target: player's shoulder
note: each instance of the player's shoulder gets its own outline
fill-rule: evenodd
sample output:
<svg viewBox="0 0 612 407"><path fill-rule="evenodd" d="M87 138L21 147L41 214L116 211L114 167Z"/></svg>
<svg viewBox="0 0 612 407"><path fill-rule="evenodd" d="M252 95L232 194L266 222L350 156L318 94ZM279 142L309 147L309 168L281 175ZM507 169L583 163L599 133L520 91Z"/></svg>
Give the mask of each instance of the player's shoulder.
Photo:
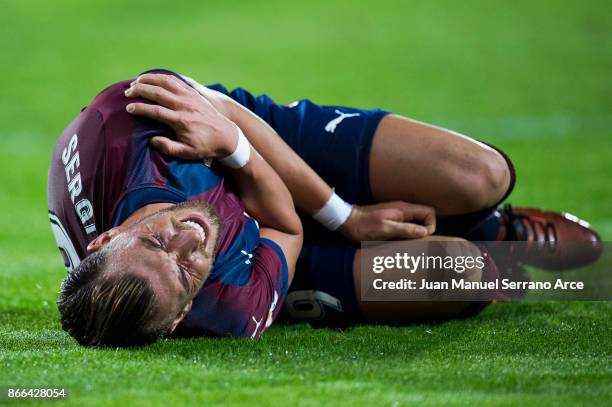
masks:
<svg viewBox="0 0 612 407"><path fill-rule="evenodd" d="M108 86L98 93L91 102L87 105L85 109L97 110L102 116L106 120L110 119L110 116L119 112L122 111L126 113L125 108L129 100L125 97L124 92L128 89L132 79L126 79L114 83Z"/></svg>

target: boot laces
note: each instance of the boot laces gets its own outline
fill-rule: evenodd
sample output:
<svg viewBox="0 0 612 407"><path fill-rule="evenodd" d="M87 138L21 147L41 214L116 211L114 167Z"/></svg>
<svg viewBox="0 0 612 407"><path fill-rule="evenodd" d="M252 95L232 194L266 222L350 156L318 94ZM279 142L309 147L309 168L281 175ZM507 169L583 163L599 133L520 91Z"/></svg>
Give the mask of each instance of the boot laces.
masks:
<svg viewBox="0 0 612 407"><path fill-rule="evenodd" d="M528 238L531 236L535 241L546 242L557 242L558 240L556 227L554 223L550 222L543 218L534 217L519 213L515 213L511 205L509 204L505 204L503 210L510 237L514 240L532 240Z"/></svg>

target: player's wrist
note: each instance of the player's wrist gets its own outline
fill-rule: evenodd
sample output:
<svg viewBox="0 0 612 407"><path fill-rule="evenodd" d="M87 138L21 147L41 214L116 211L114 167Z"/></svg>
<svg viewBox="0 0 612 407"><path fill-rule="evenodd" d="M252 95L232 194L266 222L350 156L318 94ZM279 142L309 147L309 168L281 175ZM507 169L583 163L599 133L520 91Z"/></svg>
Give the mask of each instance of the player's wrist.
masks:
<svg viewBox="0 0 612 407"><path fill-rule="evenodd" d="M251 147L246 137L238 126L232 123L232 130L227 134L231 134L233 136L225 137L226 141L219 155L219 162L226 166L235 169L243 168L248 162L250 158L250 153Z"/></svg>
<svg viewBox="0 0 612 407"><path fill-rule="evenodd" d="M334 192L333 192L331 196L323 206L312 217L328 229L334 231L341 227L349 218L353 210L353 206L344 200Z"/></svg>
<svg viewBox="0 0 612 407"><path fill-rule="evenodd" d="M222 131L219 132L220 134L218 146L216 150L215 158L221 159L230 155L233 153L237 146L238 140L238 126L234 123L228 120L224 127Z"/></svg>

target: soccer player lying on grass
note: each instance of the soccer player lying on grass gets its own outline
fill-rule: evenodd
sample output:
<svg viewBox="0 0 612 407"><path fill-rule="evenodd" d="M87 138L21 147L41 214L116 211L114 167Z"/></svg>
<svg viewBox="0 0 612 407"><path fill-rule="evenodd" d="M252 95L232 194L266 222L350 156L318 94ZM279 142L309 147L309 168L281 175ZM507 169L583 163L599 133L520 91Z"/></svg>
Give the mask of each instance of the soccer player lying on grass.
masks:
<svg viewBox="0 0 612 407"><path fill-rule="evenodd" d="M167 335L257 337L274 321L285 302L286 317L331 325L359 323L402 323L423 319L465 316L482 308L482 303L361 302L359 292L358 241L427 238L435 233L475 240L547 241L554 240L598 241L597 234L581 221L560 213L498 206L514 188L514 172L511 161L501 151L458 134L381 111L318 106L305 99L283 107L266 96L254 97L241 88L229 93L220 84L207 88L169 71L157 70L113 85L101 92L64 131L55 147L49 175L49 210L53 231L70 273L63 284L58 303L64 328L82 345L134 345L148 343ZM559 268L556 254L543 257L524 252L523 263L551 269ZM596 258L596 250L578 255L568 263L579 266ZM299 207L305 233L293 206ZM294 305L310 303L308 310Z"/></svg>

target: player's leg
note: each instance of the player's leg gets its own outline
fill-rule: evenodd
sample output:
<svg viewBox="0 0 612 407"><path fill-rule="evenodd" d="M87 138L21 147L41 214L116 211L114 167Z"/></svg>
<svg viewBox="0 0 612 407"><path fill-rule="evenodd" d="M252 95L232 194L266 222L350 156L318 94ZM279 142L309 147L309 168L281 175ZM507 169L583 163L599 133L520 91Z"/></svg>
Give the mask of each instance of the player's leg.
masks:
<svg viewBox="0 0 612 407"><path fill-rule="evenodd" d="M375 201L401 200L429 205L435 207L439 216L437 233L464 237L474 241L495 240L524 241L538 242L543 245L527 245L524 253L515 257L523 263L546 269L558 270L587 265L596 260L601 252L597 233L577 217L564 213L527 208L498 207L499 203L509 195L515 183L514 167L511 160L500 150L456 133L395 115L387 115L380 122L373 137L369 165L369 179L372 196ZM561 250L558 241L575 241L584 242L579 251ZM543 246L550 250L540 250Z"/></svg>
<svg viewBox="0 0 612 407"><path fill-rule="evenodd" d="M373 137L370 155L369 170L370 187L374 200L381 202L393 200L400 200L433 206L439 216L445 216L470 213L493 207L505 197L512 184L512 174L511 167L505 157L493 148L457 133L396 115L391 114L384 117L379 124Z"/></svg>
<svg viewBox="0 0 612 407"><path fill-rule="evenodd" d="M362 249L355 251L353 267L355 298L357 302L364 322L376 324L403 324L420 321L442 320L456 318L462 318L475 315L490 303L494 293L487 293L489 300L483 301L483 293L476 290L465 290L460 293L458 289L437 290L437 300L421 301L409 300L407 295L402 294L403 301L365 301L362 296L362 285L372 283L372 279L362 279L361 271ZM482 256L481 248L463 239L444 236L433 236L421 240L447 243L441 247L449 250L448 255L457 256L456 250L468 251L464 255ZM481 269L477 268L466 269L462 274L462 279L469 281L488 281L497 278L497 269L492 259L485 254L485 267ZM418 284L421 280L434 281L439 281L437 273L441 270L429 270L422 268L415 270L410 279ZM457 299L460 295L462 301L442 300L446 298ZM435 255L441 255L438 251Z"/></svg>
<svg viewBox="0 0 612 407"><path fill-rule="evenodd" d="M363 301L361 295L361 250L350 243L337 240L334 245L326 246L319 245L307 246L303 249L298 261L295 279L291 286L284 305L283 316L287 319L295 321L305 321L317 326L328 326L341 327L361 323L384 324L403 324L418 321L468 317L480 311L488 302L476 297L476 293L468 292L464 298L474 295L474 301ZM480 281L485 274L488 280L492 273L496 275L495 264L488 260L484 270L469 270L470 275L465 277L472 281ZM457 241L464 244L473 245L463 240L449 237L431 237L427 240ZM428 273L420 271L424 276Z"/></svg>
<svg viewBox="0 0 612 407"><path fill-rule="evenodd" d="M361 295L362 285L371 279L362 279L361 272L361 249L355 253L353 264L353 278L356 298L363 321L367 323L378 324L404 324L419 321L428 321L443 320L455 318L462 318L475 315L491 302L481 300L482 294L475 290L462 292L462 296L467 300L457 301L444 301L440 300L422 301L365 301ZM485 279L485 273L492 273L496 275L497 271L491 259L487 258L485 269L474 268L465 271L462 277L469 281L481 281ZM411 280L418 282L422 279L429 280L435 280L433 273L440 272L421 269L412 274ZM472 245L474 250L479 251L477 247L462 239L443 236L432 236L426 240L436 240L467 245ZM449 294L455 297L458 295L457 290L448 289ZM437 292L442 298L447 294L442 291Z"/></svg>

